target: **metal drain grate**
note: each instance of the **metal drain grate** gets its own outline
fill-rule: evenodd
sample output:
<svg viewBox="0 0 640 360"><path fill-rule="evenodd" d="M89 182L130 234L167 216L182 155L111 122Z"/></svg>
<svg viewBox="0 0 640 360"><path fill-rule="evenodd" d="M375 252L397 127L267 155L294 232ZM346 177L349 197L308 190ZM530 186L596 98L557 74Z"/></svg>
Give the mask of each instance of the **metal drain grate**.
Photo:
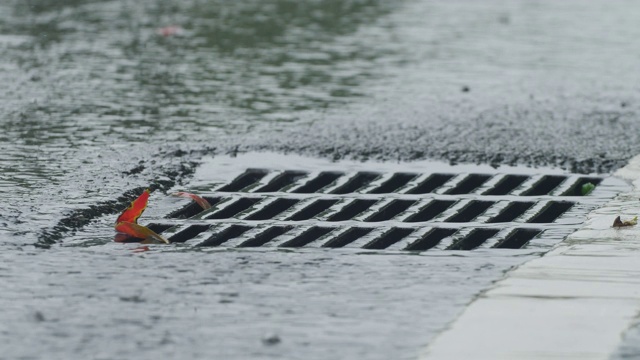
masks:
<svg viewBox="0 0 640 360"><path fill-rule="evenodd" d="M510 249L550 247L580 226L586 213L607 201L616 193L602 184L607 178L593 176L462 173L418 173L398 172L384 173L367 171L351 172L330 171L310 172L300 170L274 171L263 169L249 169L226 184L213 185L209 191L198 191L213 207L204 212L195 202L159 216L148 226L177 243L187 242L199 246L252 247L307 247L381 249L423 251L431 249L448 250L471 250L481 248L499 248ZM596 184L595 191L587 196L581 195L582 184Z"/></svg>

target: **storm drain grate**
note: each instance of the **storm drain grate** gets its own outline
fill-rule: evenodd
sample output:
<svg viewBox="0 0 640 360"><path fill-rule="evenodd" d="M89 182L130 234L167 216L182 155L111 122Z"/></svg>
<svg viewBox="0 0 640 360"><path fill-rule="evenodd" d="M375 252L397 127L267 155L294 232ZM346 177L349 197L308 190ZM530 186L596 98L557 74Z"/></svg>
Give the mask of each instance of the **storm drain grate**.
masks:
<svg viewBox="0 0 640 360"><path fill-rule="evenodd" d="M615 195L614 191L606 185L607 177L550 174L420 173L402 172L384 173L368 171L352 172L329 171L311 172L299 170L277 171L262 169L248 169L226 184L212 185L210 190L198 192L213 205L211 209L203 210L193 202L158 217L149 226L157 232L162 233L172 242L208 247L214 246L235 247L344 248L404 250L408 251L445 250L548 248L579 227L587 213ZM595 184L596 190L583 197L582 186L587 183Z"/></svg>

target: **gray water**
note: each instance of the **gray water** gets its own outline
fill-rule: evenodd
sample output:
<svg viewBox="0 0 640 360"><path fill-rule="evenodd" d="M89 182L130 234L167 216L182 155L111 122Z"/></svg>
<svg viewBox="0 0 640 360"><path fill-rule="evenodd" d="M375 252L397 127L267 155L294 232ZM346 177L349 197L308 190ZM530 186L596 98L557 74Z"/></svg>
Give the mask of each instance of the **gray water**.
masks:
<svg viewBox="0 0 640 360"><path fill-rule="evenodd" d="M127 359L188 358L245 359L414 359L431 336L446 325L472 297L505 269L530 257L509 257L484 254L453 256L363 255L338 251L287 252L283 251L198 251L182 248L156 249L139 255L119 243L87 248L57 248L45 254L25 251L2 254L2 295L3 309L0 313L0 341L3 345L2 359ZM280 344L268 345L268 338L280 338Z"/></svg>
<svg viewBox="0 0 640 360"><path fill-rule="evenodd" d="M424 158L500 164L552 165L575 171L607 173L640 151L635 119L640 106L636 50L638 5L631 1L564 2L313 0L304 1L142 0L7 0L0 3L0 188L4 202L0 210L0 359L145 359L182 356L188 358L411 359L479 293L509 269L536 255L487 253L411 256L341 252L199 251L186 247L154 247L144 254L112 242L113 209L126 203L123 199L105 211L89 213L85 228L62 227L51 249L34 248L64 220L80 216L73 211L112 201L127 191L154 183L170 188L188 186L191 172L202 155L267 148L330 158L375 158L390 161ZM157 34L157 28L179 24L183 34L166 37Z"/></svg>

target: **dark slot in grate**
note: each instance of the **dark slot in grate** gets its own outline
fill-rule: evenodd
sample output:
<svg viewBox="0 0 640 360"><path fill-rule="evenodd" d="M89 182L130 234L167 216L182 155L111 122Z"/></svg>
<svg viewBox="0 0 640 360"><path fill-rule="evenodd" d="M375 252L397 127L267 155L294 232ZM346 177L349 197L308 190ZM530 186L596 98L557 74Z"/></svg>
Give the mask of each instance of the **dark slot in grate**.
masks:
<svg viewBox="0 0 640 360"><path fill-rule="evenodd" d="M414 229L406 228L392 228L392 229L369 243L363 246L363 248L368 249L385 249L401 240L406 237L414 231Z"/></svg>
<svg viewBox="0 0 640 360"><path fill-rule="evenodd" d="M281 174L277 176L267 184L259 189L255 190L255 192L275 192L280 190L287 186L292 184L299 179L303 177L307 174L306 172L296 171L286 171Z"/></svg>
<svg viewBox="0 0 640 360"><path fill-rule="evenodd" d="M344 174L340 172L321 172L318 176L308 182L300 187L291 192L293 193L314 193L329 185L335 181Z"/></svg>
<svg viewBox="0 0 640 360"><path fill-rule="evenodd" d="M374 194L378 194L393 193L398 189L404 186L417 176L417 174L403 173L395 173L392 177L376 188L375 188L368 193Z"/></svg>
<svg viewBox="0 0 640 360"><path fill-rule="evenodd" d="M250 220L264 220L271 219L281 213L287 210L300 201L296 199L289 199L279 198L270 204L266 206L262 209L252 214L245 219Z"/></svg>
<svg viewBox="0 0 640 360"><path fill-rule="evenodd" d="M454 177L454 175L448 174L432 174L424 181L414 188L407 192L407 194L426 194L432 192L443 185L452 178Z"/></svg>
<svg viewBox="0 0 640 360"><path fill-rule="evenodd" d="M404 221L407 222L419 222L428 221L441 214L446 210L457 202L450 200L434 200L424 207L419 211Z"/></svg>
<svg viewBox="0 0 640 360"><path fill-rule="evenodd" d="M522 215L535 204L532 202L512 202L505 208L496 216L488 220L488 223L495 223L510 222Z"/></svg>
<svg viewBox="0 0 640 360"><path fill-rule="evenodd" d="M159 234L172 227L173 227L173 225L161 224L156 223L152 223L148 225L145 226L151 230Z"/></svg>
<svg viewBox="0 0 640 360"><path fill-rule="evenodd" d="M334 230L334 228L328 227L313 227L308 229L301 234L290 240L280 245L280 247L302 247L318 239Z"/></svg>
<svg viewBox="0 0 640 360"><path fill-rule="evenodd" d="M546 206L536 215L527 222L532 223L552 223L564 213L570 209L574 204L570 202L551 202Z"/></svg>
<svg viewBox="0 0 640 360"><path fill-rule="evenodd" d="M484 195L507 195L519 186L523 184L529 177L522 175L506 175L502 180L497 183L494 187L482 194Z"/></svg>
<svg viewBox="0 0 640 360"><path fill-rule="evenodd" d="M477 174L470 174L452 188L445 192L448 194L455 195L460 194L468 194L475 190L491 178L491 175Z"/></svg>
<svg viewBox="0 0 640 360"><path fill-rule="evenodd" d="M328 218L327 221L332 221L332 222L348 220L356 216L369 208L378 201L376 200L365 200L359 199L353 201L345 207L340 211Z"/></svg>
<svg viewBox="0 0 640 360"><path fill-rule="evenodd" d="M406 219L405 222L423 222L428 221L439 215L454 204L457 201L439 200L434 200L415 214Z"/></svg>
<svg viewBox="0 0 640 360"><path fill-rule="evenodd" d="M394 217L403 212L416 202L412 200L394 200L386 206L368 218L363 221L368 222L379 222L388 220Z"/></svg>
<svg viewBox="0 0 640 360"><path fill-rule="evenodd" d="M257 198L241 198L231 204L220 210L206 217L206 219L225 219L230 218L248 209L259 201L261 200Z"/></svg>
<svg viewBox="0 0 640 360"><path fill-rule="evenodd" d="M190 218L200 213L204 210L200 205L194 202L190 202L190 203L186 205L180 209L173 212L168 215L167 218L178 219L183 219ZM203 198L208 201L211 206L216 205L220 200L220 198L204 197Z"/></svg>
<svg viewBox="0 0 640 360"><path fill-rule="evenodd" d="M336 194L345 194L352 193L363 187L367 185L380 176L381 175L377 173L363 172L359 172L351 179L346 183L338 188L330 192Z"/></svg>
<svg viewBox="0 0 640 360"><path fill-rule="evenodd" d="M262 232L251 239L248 240L237 246L240 247L258 247L262 246L268 242L290 230L293 227L289 226L273 226Z"/></svg>
<svg viewBox="0 0 640 360"><path fill-rule="evenodd" d="M373 230L371 228L367 228L355 227L356 228L351 228L344 232L340 234L336 237L323 245L323 247L332 248L338 248L343 247L367 234Z"/></svg>
<svg viewBox="0 0 640 360"><path fill-rule="evenodd" d="M193 225L175 234L168 239L170 243L183 243L195 237L199 234L209 229L211 225Z"/></svg>
<svg viewBox="0 0 640 360"><path fill-rule="evenodd" d="M514 249L519 249L523 247L532 239L542 232L541 230L535 229L517 229L512 232L502 241L493 247L497 248Z"/></svg>
<svg viewBox="0 0 640 360"><path fill-rule="evenodd" d="M237 225L233 225L220 232L213 235L198 245L198 246L207 247L219 246L225 242L231 239L236 238L240 236L247 231L252 228L248 226Z"/></svg>
<svg viewBox="0 0 640 360"><path fill-rule="evenodd" d="M484 243L488 239L496 235L500 231L496 229L475 229L464 238L456 242L447 248L447 250L471 250L476 248Z"/></svg>
<svg viewBox="0 0 640 360"><path fill-rule="evenodd" d="M454 229L440 228L435 228L430 231L419 239L408 245L404 250L413 251L424 251L432 248L438 245L441 240L454 234L458 230Z"/></svg>
<svg viewBox="0 0 640 360"><path fill-rule="evenodd" d="M260 169L248 169L248 170L236 178L230 183L217 190L223 192L236 192L256 183L260 180L267 175L268 171Z"/></svg>
<svg viewBox="0 0 640 360"><path fill-rule="evenodd" d="M445 222L470 222L478 216L486 211L490 207L495 203L491 201L481 201L473 200L466 206L456 214L452 216L445 220Z"/></svg>
<svg viewBox="0 0 640 360"><path fill-rule="evenodd" d="M595 186L599 185L601 181L601 179L597 178L592 178L582 177L578 179L579 180L561 195L565 196L583 196L582 191L582 186L588 183L590 183L594 185Z"/></svg>
<svg viewBox="0 0 640 360"><path fill-rule="evenodd" d="M567 178L563 176L544 176L537 182L528 190L521 195L526 196L532 196L547 195L563 182Z"/></svg>
<svg viewBox="0 0 640 360"><path fill-rule="evenodd" d="M338 202L340 200L334 199L321 199L323 200L318 200L307 206L298 212L290 216L287 220L292 221L298 221L307 220L312 218L320 214Z"/></svg>

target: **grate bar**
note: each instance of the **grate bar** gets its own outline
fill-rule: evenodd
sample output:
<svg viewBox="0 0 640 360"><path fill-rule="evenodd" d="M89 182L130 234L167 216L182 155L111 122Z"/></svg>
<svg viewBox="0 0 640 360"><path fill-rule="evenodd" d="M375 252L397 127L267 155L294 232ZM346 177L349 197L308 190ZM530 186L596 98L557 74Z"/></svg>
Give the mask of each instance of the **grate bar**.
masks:
<svg viewBox="0 0 640 360"><path fill-rule="evenodd" d="M441 241L451 236L456 233L457 229L443 228L436 228L431 230L419 239L408 245L404 250L415 251L425 251L438 246Z"/></svg>
<svg viewBox="0 0 640 360"><path fill-rule="evenodd" d="M323 237L336 229L332 227L325 227L313 226L294 238L279 245L281 247L302 247L319 239Z"/></svg>
<svg viewBox="0 0 640 360"><path fill-rule="evenodd" d="M513 230L505 239L494 246L495 248L512 249L519 249L523 247L530 241L535 237L541 233L541 230L535 229L520 229Z"/></svg>
<svg viewBox="0 0 640 360"><path fill-rule="evenodd" d="M546 195L550 193L557 187L565 180L565 176L554 176L548 175L543 177L528 190L521 195L525 196Z"/></svg>
<svg viewBox="0 0 640 360"><path fill-rule="evenodd" d="M315 201L298 212L295 213L288 218L288 220L295 221L307 220L319 215L327 210L334 205L340 200L337 199L323 199Z"/></svg>
<svg viewBox="0 0 640 360"><path fill-rule="evenodd" d="M415 230L410 228L393 228L383 234L383 235L364 245L363 248L368 249L379 249L377 250L385 249L394 244L400 241L404 238L411 234Z"/></svg>
<svg viewBox="0 0 640 360"><path fill-rule="evenodd" d="M381 175L377 173L363 172L357 173L344 184L337 188L332 190L331 193L336 194L346 194L355 192L360 189L367 185L380 176Z"/></svg>
<svg viewBox="0 0 640 360"><path fill-rule="evenodd" d="M405 193L410 194L424 194L431 193L438 189L451 180L455 176L451 174L431 174L426 180L419 184Z"/></svg>
<svg viewBox="0 0 640 360"><path fill-rule="evenodd" d="M535 204L532 202L511 202L496 216L491 218L486 222L491 223L504 223L511 222L520 217Z"/></svg>
<svg viewBox="0 0 640 360"><path fill-rule="evenodd" d="M292 190L293 193L306 194L319 192L322 189L332 184L339 178L344 175L344 173L338 172L321 172L303 185L299 187Z"/></svg>
<svg viewBox="0 0 640 360"><path fill-rule="evenodd" d="M355 241L371 232L372 230L371 228L355 227L353 228L349 228L343 231L338 235L323 244L322 243L322 247L331 248L338 248L343 247Z"/></svg>
<svg viewBox="0 0 640 360"><path fill-rule="evenodd" d="M213 213L205 217L207 219L224 219L231 218L235 216L240 213L245 211L257 203L262 199L259 198L241 198L231 203L225 207L220 210Z"/></svg>
<svg viewBox="0 0 640 360"><path fill-rule="evenodd" d="M394 173L393 175L381 184L367 193L374 194L386 194L395 192L399 189L404 187L412 180L418 176L418 174L406 173Z"/></svg>
<svg viewBox="0 0 640 360"><path fill-rule="evenodd" d="M463 194L467 194L471 193L478 188L493 176L489 175L479 174L470 174L465 177L453 187L445 192L446 194L455 195Z"/></svg>
<svg viewBox="0 0 640 360"><path fill-rule="evenodd" d="M500 231L497 229L473 229L469 234L455 242L446 249L449 250L471 250L477 248L490 238L496 235Z"/></svg>
<svg viewBox="0 0 640 360"><path fill-rule="evenodd" d="M515 228L494 228L499 231L494 235L475 248L473 249L486 249L484 250L495 248L495 246L504 240Z"/></svg>
<svg viewBox="0 0 640 360"><path fill-rule="evenodd" d="M242 190L247 188L255 184L267 175L269 172L268 170L260 169L249 169L236 178L230 183L218 189L219 192L234 192Z"/></svg>
<svg viewBox="0 0 640 360"><path fill-rule="evenodd" d="M404 212L416 202L412 200L393 200L375 213L364 220L366 222L379 222L389 220Z"/></svg>
<svg viewBox="0 0 640 360"><path fill-rule="evenodd" d="M212 226L209 225L191 225L185 229L175 234L168 239L170 243L183 243L195 237L199 234L207 230Z"/></svg>
<svg viewBox="0 0 640 360"><path fill-rule="evenodd" d="M559 217L573 206L573 203L567 202L549 202L541 211L527 222L534 223L551 223L558 219Z"/></svg>
<svg viewBox="0 0 640 360"><path fill-rule="evenodd" d="M376 200L367 200L357 199L346 205L343 209L332 215L326 221L335 222L348 220L356 216L366 210L378 201Z"/></svg>
<svg viewBox="0 0 640 360"><path fill-rule="evenodd" d="M261 232L257 235L246 241L238 245L238 247L259 247L264 245L275 238L282 235L292 229L292 226L272 226Z"/></svg>
<svg viewBox="0 0 640 360"><path fill-rule="evenodd" d="M202 247L211 246L219 246L231 239L238 237L245 232L252 228L248 226L236 225L232 225L213 235L204 241L197 245Z"/></svg>
<svg viewBox="0 0 640 360"><path fill-rule="evenodd" d="M306 172L298 171L284 171L276 176L270 181L265 185L253 191L257 193L266 192L275 192L280 191L285 188L294 184L297 180L303 178L308 174Z"/></svg>
<svg viewBox="0 0 640 360"><path fill-rule="evenodd" d="M468 203L461 211L454 215L446 219L445 222L469 222L471 221L491 207L496 202L486 201L473 200Z"/></svg>
<svg viewBox="0 0 640 360"><path fill-rule="evenodd" d="M523 175L504 175L493 187L483 193L483 195L507 195L509 194L523 184L530 177Z"/></svg>
<svg viewBox="0 0 640 360"><path fill-rule="evenodd" d="M230 219L200 220L189 221L187 225L240 225L253 227L261 225L282 226L312 226L314 225L328 227L384 227L377 224L379 223L368 223L356 220L348 220L340 222L325 221L319 221L314 219L298 222L283 220L273 220L255 221L232 218ZM481 228L494 228L499 225L495 223L482 223L478 222L460 223L436 221L432 221L416 223L402 222L397 220L385 222L385 226L398 226L416 229L427 227L442 228L456 228L460 229L468 227ZM567 225L562 216L552 223L536 223L524 222L500 223L499 226L503 228L513 228L517 227L528 228L538 228L543 227L547 229L558 229L567 228ZM166 219L166 224L172 226L168 231L172 233L173 226L180 226L184 226L185 222L178 220L172 220ZM574 228L580 223L571 223L571 227Z"/></svg>
<svg viewBox="0 0 640 360"><path fill-rule="evenodd" d="M455 204L455 201L447 200L433 200L424 207L419 211L403 221L408 222L424 222L429 221L440 215L454 204Z"/></svg>
<svg viewBox="0 0 640 360"><path fill-rule="evenodd" d="M264 244L264 247L270 247L272 248L279 247L283 244L293 239L301 234L313 226L307 226L285 225L281 226L289 226L290 230L281 235L276 237L268 242Z"/></svg>
<svg viewBox="0 0 640 360"><path fill-rule="evenodd" d="M246 217L247 220L263 220L272 219L283 212L294 206L294 205L300 201L296 199L278 198L272 202L261 209L251 214Z"/></svg>

